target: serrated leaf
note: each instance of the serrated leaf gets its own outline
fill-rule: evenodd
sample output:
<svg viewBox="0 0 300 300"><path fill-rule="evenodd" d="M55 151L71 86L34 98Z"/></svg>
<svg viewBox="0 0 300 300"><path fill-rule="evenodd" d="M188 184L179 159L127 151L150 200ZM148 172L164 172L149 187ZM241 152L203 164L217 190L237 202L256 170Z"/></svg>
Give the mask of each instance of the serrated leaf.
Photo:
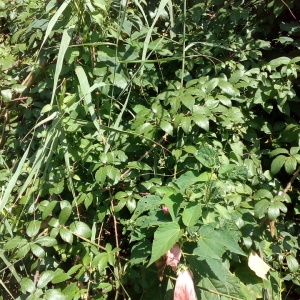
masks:
<svg viewBox="0 0 300 300"><path fill-rule="evenodd" d="M131 250L131 255L130 264L134 265L136 264L145 263L147 259L151 252L151 249L152 245L148 239L140 241L137 244L133 245L132 249Z"/></svg>
<svg viewBox="0 0 300 300"><path fill-rule="evenodd" d="M292 255L288 255L286 258L287 263L288 267L289 268L291 272L295 272L298 271L299 267L299 264L296 258Z"/></svg>
<svg viewBox="0 0 300 300"><path fill-rule="evenodd" d="M231 234L226 228L215 230L212 225L203 225L199 231L200 238L198 241L198 247L194 250L194 254L198 255L200 260L201 259L211 258L216 259L221 259L224 252L228 250L236 254L245 255L243 251L240 247L235 239Z"/></svg>
<svg viewBox="0 0 300 300"><path fill-rule="evenodd" d="M60 225L64 225L66 221L67 221L70 216L72 212L72 208L68 206L67 206L65 207L64 207L61 211L59 215L59 223Z"/></svg>
<svg viewBox="0 0 300 300"><path fill-rule="evenodd" d="M62 229L59 229L59 233L62 239L66 242L70 244L74 243L73 242L73 236L72 232L68 229L64 228L60 228Z"/></svg>
<svg viewBox="0 0 300 300"><path fill-rule="evenodd" d="M209 120L207 116L203 115L195 115L192 117L193 121L197 124L196 125L208 132L209 130Z"/></svg>
<svg viewBox="0 0 300 300"><path fill-rule="evenodd" d="M164 131L170 135L173 135L173 127L168 121L162 120L159 124L160 128Z"/></svg>
<svg viewBox="0 0 300 300"><path fill-rule="evenodd" d="M154 238L152 248L152 252L150 262L149 260L148 266L150 265L157 260L169 250L170 250L183 234L183 230L181 230L178 224L174 222L168 222L170 223L165 223L160 226L155 232L154 234Z"/></svg>
<svg viewBox="0 0 300 300"><path fill-rule="evenodd" d="M219 162L217 155L215 151L212 147L204 146L200 148L195 156L197 160L199 160L201 164L202 164L206 167L211 168L218 166Z"/></svg>
<svg viewBox="0 0 300 300"><path fill-rule="evenodd" d="M34 220L30 222L26 230L26 232L29 237L33 237L37 235L40 229L41 223L41 222L42 221Z"/></svg>
<svg viewBox="0 0 300 300"><path fill-rule="evenodd" d="M260 218L264 217L267 212L268 209L270 205L270 201L266 199L263 199L256 203L254 208L255 216L260 219Z"/></svg>
<svg viewBox="0 0 300 300"><path fill-rule="evenodd" d="M240 299L247 300L242 298L241 291L241 283L239 279L228 271L225 267L221 266L220 273L218 273L218 263L214 264L213 260L210 260L210 266L206 266L205 274L210 274L210 276L204 276L197 285L200 287L201 295L201 300L208 300L231 299L235 297L234 299ZM202 270L202 265L199 265L199 269ZM203 261L203 267L205 267L205 263ZM220 298L220 293L222 295Z"/></svg>
<svg viewBox="0 0 300 300"><path fill-rule="evenodd" d="M182 220L185 225L187 226L191 226L195 225L198 221L202 213L202 210L200 205L195 203L189 203L184 209L182 216Z"/></svg>
<svg viewBox="0 0 300 300"><path fill-rule="evenodd" d="M248 264L249 268L255 272L257 276L261 278L266 279L266 275L270 269L270 268L256 253L252 251L249 256L248 260Z"/></svg>
<svg viewBox="0 0 300 300"><path fill-rule="evenodd" d="M82 237L89 238L91 237L92 233L92 232L90 228L86 223L80 221L76 221L71 224L70 223L70 228L71 232L72 232L77 235Z"/></svg>
<svg viewBox="0 0 300 300"><path fill-rule="evenodd" d="M153 195L148 195L142 198L137 202L137 206L131 219L134 220L140 215L144 212L147 211L156 209L162 204L161 199L160 197Z"/></svg>
<svg viewBox="0 0 300 300"><path fill-rule="evenodd" d="M293 157L287 157L285 162L284 165L285 169L288 174L292 174L296 170L297 166L297 160Z"/></svg>

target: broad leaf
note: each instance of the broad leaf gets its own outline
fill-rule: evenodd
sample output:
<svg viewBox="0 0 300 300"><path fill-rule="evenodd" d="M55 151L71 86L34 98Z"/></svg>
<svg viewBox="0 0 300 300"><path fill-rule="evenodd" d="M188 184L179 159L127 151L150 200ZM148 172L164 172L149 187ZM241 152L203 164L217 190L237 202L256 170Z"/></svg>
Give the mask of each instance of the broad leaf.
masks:
<svg viewBox="0 0 300 300"><path fill-rule="evenodd" d="M182 215L182 219L183 223L187 226L191 226L195 225L198 221L202 213L201 207L199 204L193 203L189 203L185 208Z"/></svg>
<svg viewBox="0 0 300 300"><path fill-rule="evenodd" d="M271 170L272 174L277 174L285 163L287 159L287 157L283 155L279 155L272 161L271 166Z"/></svg>
<svg viewBox="0 0 300 300"><path fill-rule="evenodd" d="M183 233L183 230L181 230L178 224L174 222L163 223L155 232L154 235L154 239L152 247L152 251L151 258L148 264L148 266L150 265L157 260L169 250L170 250L179 239Z"/></svg>
<svg viewBox="0 0 300 300"><path fill-rule="evenodd" d="M86 238L90 238L92 233L90 227L85 223L80 221L76 221L71 224L70 225L70 230L75 234L82 237Z"/></svg>

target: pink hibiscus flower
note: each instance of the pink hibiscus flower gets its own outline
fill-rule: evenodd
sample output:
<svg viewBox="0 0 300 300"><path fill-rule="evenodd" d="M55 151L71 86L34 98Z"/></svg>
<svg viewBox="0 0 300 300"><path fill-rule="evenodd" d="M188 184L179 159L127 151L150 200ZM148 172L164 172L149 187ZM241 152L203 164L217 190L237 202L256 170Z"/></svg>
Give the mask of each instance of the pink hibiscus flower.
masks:
<svg viewBox="0 0 300 300"><path fill-rule="evenodd" d="M192 273L187 269L184 269L180 270L176 281L174 293L174 300L196 300L196 296L192 277Z"/></svg>

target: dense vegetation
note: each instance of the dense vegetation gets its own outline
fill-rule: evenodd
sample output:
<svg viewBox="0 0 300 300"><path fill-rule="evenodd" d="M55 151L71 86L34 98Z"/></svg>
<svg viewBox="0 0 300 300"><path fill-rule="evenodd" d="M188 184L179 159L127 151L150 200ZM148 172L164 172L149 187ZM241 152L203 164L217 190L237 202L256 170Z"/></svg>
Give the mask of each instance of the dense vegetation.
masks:
<svg viewBox="0 0 300 300"><path fill-rule="evenodd" d="M154 263L177 242L182 251L181 263L192 271L198 299L296 299L300 297L300 211L298 174L300 170L300 51L300 2L291 0L207 1L185 0L115 0L50 0L1 0L0 5L0 76L1 84L0 107L0 299L172 299L176 273L167 267L161 282ZM264 270L263 260L272 268Z"/></svg>

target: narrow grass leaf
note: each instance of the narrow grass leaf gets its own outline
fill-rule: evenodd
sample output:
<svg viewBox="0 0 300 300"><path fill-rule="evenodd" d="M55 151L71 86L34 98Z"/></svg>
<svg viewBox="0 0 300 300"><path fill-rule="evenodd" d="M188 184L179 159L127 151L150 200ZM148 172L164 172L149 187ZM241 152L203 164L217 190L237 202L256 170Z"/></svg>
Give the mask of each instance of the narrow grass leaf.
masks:
<svg viewBox="0 0 300 300"><path fill-rule="evenodd" d="M65 0L61 5L54 15L53 16L49 22L46 30L45 35L40 48L41 49L49 36L58 19L63 12L71 1L72 0Z"/></svg>
<svg viewBox="0 0 300 300"><path fill-rule="evenodd" d="M67 50L72 37L72 34L74 30L74 26L64 30L62 37L59 51L57 59L56 67L54 77L54 81L52 93L51 101L50 105L53 105L53 102L58 82L58 79L62 69L64 57Z"/></svg>

